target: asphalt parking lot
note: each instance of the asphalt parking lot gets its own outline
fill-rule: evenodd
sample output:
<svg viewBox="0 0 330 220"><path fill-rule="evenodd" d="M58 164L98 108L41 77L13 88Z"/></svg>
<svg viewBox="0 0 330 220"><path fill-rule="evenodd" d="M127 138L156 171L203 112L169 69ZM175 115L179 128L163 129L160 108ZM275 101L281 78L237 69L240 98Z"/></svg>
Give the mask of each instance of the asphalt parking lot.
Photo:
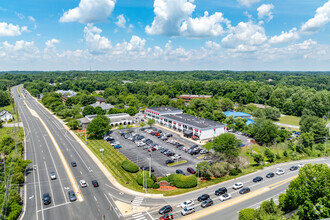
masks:
<svg viewBox="0 0 330 220"><path fill-rule="evenodd" d="M188 161L184 164L176 165L171 167L166 165L165 161L172 158L161 153L161 150L157 150L152 152L148 152L148 150L142 147L138 147L133 141L126 139L120 135L120 130L116 130L112 131L111 135L115 140L119 142L122 147L119 150L122 154L130 160L135 163L140 167L144 166L149 167L150 156L151 154L152 163L151 167L155 170L153 174L159 177L164 176L170 174L175 173L177 169L181 169L188 176L187 168L190 167L195 168L196 164L203 160L196 158L202 155L201 154L195 155L191 155L183 151L178 149L173 145L159 139L155 136L153 136L145 132L140 130L140 128L132 128L133 134L138 134L150 139L156 144L163 147L168 149L172 152L181 155L182 158L177 161L186 160ZM182 138L179 136L172 133L173 137L170 138L180 143L187 147L191 147L194 143ZM165 133L171 133L167 131L163 130L164 134ZM157 128L158 130L162 130L162 129Z"/></svg>

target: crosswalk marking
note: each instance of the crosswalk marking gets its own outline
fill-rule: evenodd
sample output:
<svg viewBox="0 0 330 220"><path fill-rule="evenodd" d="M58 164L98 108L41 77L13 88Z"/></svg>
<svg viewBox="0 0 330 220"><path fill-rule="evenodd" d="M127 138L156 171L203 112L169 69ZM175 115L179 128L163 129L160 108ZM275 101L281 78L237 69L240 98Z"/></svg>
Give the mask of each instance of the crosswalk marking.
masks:
<svg viewBox="0 0 330 220"><path fill-rule="evenodd" d="M143 201L144 197L142 197L136 196L133 201L132 204L134 206L140 206Z"/></svg>
<svg viewBox="0 0 330 220"><path fill-rule="evenodd" d="M136 220L146 220L147 219L142 213L138 213L131 216Z"/></svg>

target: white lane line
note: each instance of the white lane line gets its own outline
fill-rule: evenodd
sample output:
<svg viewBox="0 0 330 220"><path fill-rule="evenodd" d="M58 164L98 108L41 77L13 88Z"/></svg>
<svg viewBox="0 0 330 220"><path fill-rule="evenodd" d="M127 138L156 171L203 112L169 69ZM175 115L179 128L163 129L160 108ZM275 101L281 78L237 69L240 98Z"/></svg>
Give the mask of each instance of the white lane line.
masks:
<svg viewBox="0 0 330 220"><path fill-rule="evenodd" d="M131 215L134 216L132 217L143 215L142 213L138 213L136 214Z"/></svg>
<svg viewBox="0 0 330 220"><path fill-rule="evenodd" d="M147 210L146 212L152 220L154 220L154 219Z"/></svg>
<svg viewBox="0 0 330 220"><path fill-rule="evenodd" d="M97 203L97 199L94 194L94 198Z"/></svg>
<svg viewBox="0 0 330 220"><path fill-rule="evenodd" d="M147 219L143 216L139 218L135 218L135 220L138 220Z"/></svg>
<svg viewBox="0 0 330 220"><path fill-rule="evenodd" d="M105 196L109 203L112 207L118 217L122 216L120 215L122 214L119 214L116 210L115 208L114 210L114 205L113 206L106 194L104 193ZM112 200L112 198L110 192L109 195L111 199L115 205L113 198Z"/></svg>
<svg viewBox="0 0 330 220"><path fill-rule="evenodd" d="M34 183L34 188L36 197L37 197L36 182L35 176L35 172L36 168L34 167L37 165L33 165L33 177L34 181L33 185ZM37 202L37 198L35 198L36 209L36 213L37 219L38 220L38 214L37 209L38 211Z"/></svg>
<svg viewBox="0 0 330 220"><path fill-rule="evenodd" d="M38 212L51 209L54 208L59 207L64 205L71 204L70 202L65 202L67 203L63 203L52 207L45 208L41 210L38 210Z"/></svg>
<svg viewBox="0 0 330 220"><path fill-rule="evenodd" d="M50 189L53 200L54 206L56 206L55 201L55 196L54 198L52 187L50 181L48 170L47 165L45 160L44 162L45 166L47 175L47 177L49 184Z"/></svg>
<svg viewBox="0 0 330 220"><path fill-rule="evenodd" d="M37 171L37 174L39 186L39 190L40 198L42 198L41 187L40 183L39 170L37 165L36 164L37 169L36 167ZM43 220L44 220L44 211L43 213L42 201L40 205L41 205L42 217Z"/></svg>

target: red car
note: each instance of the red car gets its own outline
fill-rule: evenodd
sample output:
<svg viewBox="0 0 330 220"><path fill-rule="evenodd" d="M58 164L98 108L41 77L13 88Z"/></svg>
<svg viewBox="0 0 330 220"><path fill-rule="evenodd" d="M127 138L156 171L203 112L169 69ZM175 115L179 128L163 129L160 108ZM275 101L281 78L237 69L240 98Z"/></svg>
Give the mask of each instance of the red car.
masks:
<svg viewBox="0 0 330 220"><path fill-rule="evenodd" d="M169 213L167 213L163 215L158 219L161 220L169 220L173 219L173 214Z"/></svg>
<svg viewBox="0 0 330 220"><path fill-rule="evenodd" d="M149 151L147 152L156 151L156 148L154 147L150 149L147 150Z"/></svg>
<svg viewBox="0 0 330 220"><path fill-rule="evenodd" d="M189 167L188 169L187 167L187 171L192 174L195 174L196 172L194 169Z"/></svg>

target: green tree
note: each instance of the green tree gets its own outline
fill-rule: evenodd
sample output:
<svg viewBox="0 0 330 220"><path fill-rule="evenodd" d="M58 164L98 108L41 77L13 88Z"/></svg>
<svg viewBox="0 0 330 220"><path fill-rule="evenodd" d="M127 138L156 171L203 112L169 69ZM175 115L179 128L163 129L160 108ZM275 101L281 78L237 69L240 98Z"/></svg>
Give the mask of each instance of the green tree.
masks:
<svg viewBox="0 0 330 220"><path fill-rule="evenodd" d="M263 163L264 157L260 154L253 154L253 157L254 161L259 165L262 161Z"/></svg>
<svg viewBox="0 0 330 220"><path fill-rule="evenodd" d="M10 99L8 93L4 91L0 91L0 107L4 107L5 106L10 105Z"/></svg>
<svg viewBox="0 0 330 220"><path fill-rule="evenodd" d="M256 210L252 208L245 208L247 209L243 209L239 211L239 220L255 220L257 218L257 214L258 214L257 210Z"/></svg>
<svg viewBox="0 0 330 220"><path fill-rule="evenodd" d="M96 114L96 111L94 107L93 106L89 106L89 105L85 107L84 108L82 112L83 116L89 115L93 115Z"/></svg>
<svg viewBox="0 0 330 220"><path fill-rule="evenodd" d="M125 108L125 112L129 114L131 116L133 116L137 114L138 112L138 111L135 107L131 106L129 107L126 109Z"/></svg>
<svg viewBox="0 0 330 220"><path fill-rule="evenodd" d="M255 139L258 143L263 144L269 145L273 143L275 139L278 135L278 129L276 125L274 125L272 121L267 119L257 119L255 124L253 124L250 128L250 133Z"/></svg>
<svg viewBox="0 0 330 220"><path fill-rule="evenodd" d="M70 129L74 130L78 129L79 124L78 120L74 119L72 119L68 121L67 125Z"/></svg>
<svg viewBox="0 0 330 220"><path fill-rule="evenodd" d="M263 109L264 117L265 115L266 119L269 119L274 121L278 121L281 115L281 114L278 108L270 107L266 107L268 108Z"/></svg>
<svg viewBox="0 0 330 220"><path fill-rule="evenodd" d="M147 122L148 125L152 127L155 123L155 120L153 119L149 119Z"/></svg>
<svg viewBox="0 0 330 220"><path fill-rule="evenodd" d="M210 163L206 161L201 161L203 162L198 163L196 167L196 170L198 177L204 177L206 179L210 179L211 175L212 177L212 172Z"/></svg>
<svg viewBox="0 0 330 220"><path fill-rule="evenodd" d="M222 100L221 98L220 105L220 106L223 112L224 111L233 110L234 108L234 103L228 98L223 98Z"/></svg>
<svg viewBox="0 0 330 220"><path fill-rule="evenodd" d="M300 129L303 133L305 132L309 132L313 133L315 141L319 142L317 143L324 142L325 138L328 133L328 129L327 129L325 124L322 119L315 116L307 116L303 115L299 123L300 125Z"/></svg>
<svg viewBox="0 0 330 220"><path fill-rule="evenodd" d="M108 133L111 127L109 124L110 122L109 118L106 118L108 117L101 115L99 115L95 117L88 126L87 129L88 134L89 134L93 137L98 139L102 138L102 136Z"/></svg>
<svg viewBox="0 0 330 220"><path fill-rule="evenodd" d="M98 115L105 115L106 114L106 110L103 110L100 106L96 106L98 107L95 107L95 113Z"/></svg>
<svg viewBox="0 0 330 220"><path fill-rule="evenodd" d="M219 110L214 110L213 113L214 119L215 121L224 122L226 118L226 116Z"/></svg>
<svg viewBox="0 0 330 220"><path fill-rule="evenodd" d="M314 134L310 132L306 132L302 133L299 137L299 139L302 145L305 147L311 148L313 146L314 140Z"/></svg>
<svg viewBox="0 0 330 220"><path fill-rule="evenodd" d="M37 89L32 89L30 92L31 95L35 97L39 94L40 94L40 91Z"/></svg>
<svg viewBox="0 0 330 220"><path fill-rule="evenodd" d="M243 132L245 132L247 130L247 126L246 124L247 120L248 119L239 117L235 119L235 122L236 130Z"/></svg>
<svg viewBox="0 0 330 220"><path fill-rule="evenodd" d="M213 144L215 152L219 152L224 154L229 162L233 160L234 158L238 157L239 154L241 150L240 144L241 146L241 141L238 139L237 139L235 135L231 133L226 133L219 135L220 136L214 138Z"/></svg>
<svg viewBox="0 0 330 220"><path fill-rule="evenodd" d="M272 163L273 162L274 162L275 155L274 154L271 150L267 148L264 152L264 154L268 159L268 161Z"/></svg>

